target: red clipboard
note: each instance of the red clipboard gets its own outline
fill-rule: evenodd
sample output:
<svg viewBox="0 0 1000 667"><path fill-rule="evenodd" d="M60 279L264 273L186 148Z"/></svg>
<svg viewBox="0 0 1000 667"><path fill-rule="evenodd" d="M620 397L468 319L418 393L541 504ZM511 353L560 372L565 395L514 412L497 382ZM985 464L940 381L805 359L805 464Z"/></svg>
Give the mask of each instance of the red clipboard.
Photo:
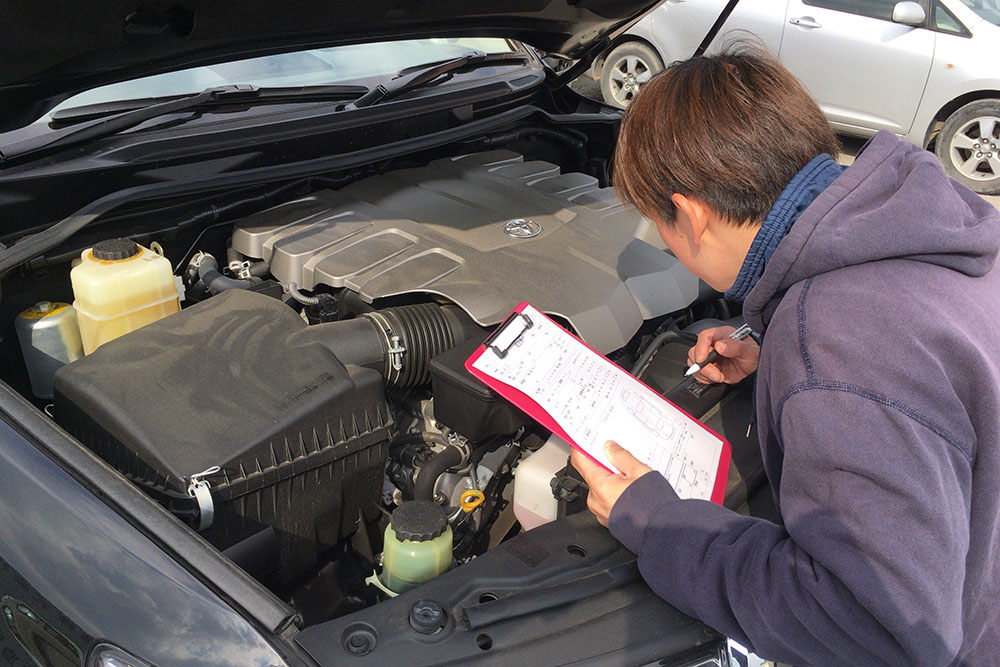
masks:
<svg viewBox="0 0 1000 667"><path fill-rule="evenodd" d="M492 346L499 333L506 331L507 326L516 325L516 318L522 317L530 322L523 312L528 303L522 301L464 363L466 370L547 429L564 440L589 458L607 469L603 464L588 453L573 440L549 413L544 410L536 401L523 392L474 367L474 363L486 352L504 355L505 352ZM662 400L672 406L722 443L714 484L710 500L721 505L724 499L731 455L731 445L726 439L640 381ZM554 321L543 314L543 316L605 363L614 368L616 372L631 376L579 338Z"/></svg>

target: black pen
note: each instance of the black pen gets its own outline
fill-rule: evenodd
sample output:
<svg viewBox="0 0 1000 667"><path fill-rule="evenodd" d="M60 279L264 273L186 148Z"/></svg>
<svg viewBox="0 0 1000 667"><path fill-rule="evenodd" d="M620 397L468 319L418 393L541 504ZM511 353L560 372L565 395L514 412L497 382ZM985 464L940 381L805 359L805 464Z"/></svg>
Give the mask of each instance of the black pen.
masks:
<svg viewBox="0 0 1000 667"><path fill-rule="evenodd" d="M696 373L706 366L717 360L720 355L713 348L704 362L692 364L683 375L687 377ZM728 338L734 340L743 340L752 333L752 329L748 325L744 325L733 332Z"/></svg>

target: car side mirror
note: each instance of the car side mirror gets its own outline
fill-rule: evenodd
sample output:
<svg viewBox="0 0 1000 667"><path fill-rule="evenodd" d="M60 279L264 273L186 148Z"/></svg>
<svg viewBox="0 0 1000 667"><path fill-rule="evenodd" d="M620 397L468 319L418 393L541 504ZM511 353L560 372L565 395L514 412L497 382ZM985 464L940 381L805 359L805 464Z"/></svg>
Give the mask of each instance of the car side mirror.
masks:
<svg viewBox="0 0 1000 667"><path fill-rule="evenodd" d="M910 0L906 0L895 4L893 8L892 17L893 22L914 27L922 26L926 20L926 14L922 6L916 2Z"/></svg>

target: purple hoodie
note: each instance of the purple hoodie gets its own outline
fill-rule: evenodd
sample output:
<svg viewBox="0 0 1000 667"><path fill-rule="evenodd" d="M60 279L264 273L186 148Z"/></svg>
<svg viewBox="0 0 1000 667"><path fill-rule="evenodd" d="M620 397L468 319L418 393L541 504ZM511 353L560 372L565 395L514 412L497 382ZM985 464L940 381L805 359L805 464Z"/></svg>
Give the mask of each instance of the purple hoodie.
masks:
<svg viewBox="0 0 1000 667"><path fill-rule="evenodd" d="M948 179L933 155L883 132L875 136L855 162L801 214L773 255L743 306L747 323L764 335L757 380L758 428L764 462L784 525L739 515L706 501L680 500L659 473L648 473L630 486L611 510L610 532L636 554L643 577L663 599L770 659L800 664L996 664L1000 657L1000 267L1000 214L972 192Z"/></svg>

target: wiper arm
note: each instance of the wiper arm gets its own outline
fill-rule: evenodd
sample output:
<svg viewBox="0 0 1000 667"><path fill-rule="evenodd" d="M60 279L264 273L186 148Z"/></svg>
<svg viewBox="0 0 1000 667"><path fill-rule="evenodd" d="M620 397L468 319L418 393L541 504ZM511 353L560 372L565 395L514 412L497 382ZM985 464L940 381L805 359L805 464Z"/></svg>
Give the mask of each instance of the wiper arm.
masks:
<svg viewBox="0 0 1000 667"><path fill-rule="evenodd" d="M349 99L368 90L364 87L333 85L286 88L264 88L243 84L238 84L206 89L202 92L178 97L125 100L64 110L52 116L60 125L70 125L100 118L108 114L116 114L77 130L52 138L42 137L1 148L5 164L24 156L36 157L43 153L63 149L122 132L157 117L202 107L237 103L253 105L289 101L338 100Z"/></svg>
<svg viewBox="0 0 1000 667"><path fill-rule="evenodd" d="M478 51L474 51L458 58L405 69L397 73L397 77L386 83L379 85L344 107L348 110L371 106L380 102L391 96L426 85L443 75L459 70L513 63L525 63L529 61L528 55L517 53L497 53L489 54Z"/></svg>
<svg viewBox="0 0 1000 667"><path fill-rule="evenodd" d="M336 100L348 99L367 92L367 88L362 86L333 84L292 87L276 87L258 88L244 84L212 89L222 92L204 104L226 104L236 101L248 100L255 104L278 103L289 101L299 101L304 99L308 101L325 99ZM175 95L158 97L116 100L58 110L50 114L50 127L60 128L104 117L151 107L158 104L180 100L190 99L193 95Z"/></svg>

